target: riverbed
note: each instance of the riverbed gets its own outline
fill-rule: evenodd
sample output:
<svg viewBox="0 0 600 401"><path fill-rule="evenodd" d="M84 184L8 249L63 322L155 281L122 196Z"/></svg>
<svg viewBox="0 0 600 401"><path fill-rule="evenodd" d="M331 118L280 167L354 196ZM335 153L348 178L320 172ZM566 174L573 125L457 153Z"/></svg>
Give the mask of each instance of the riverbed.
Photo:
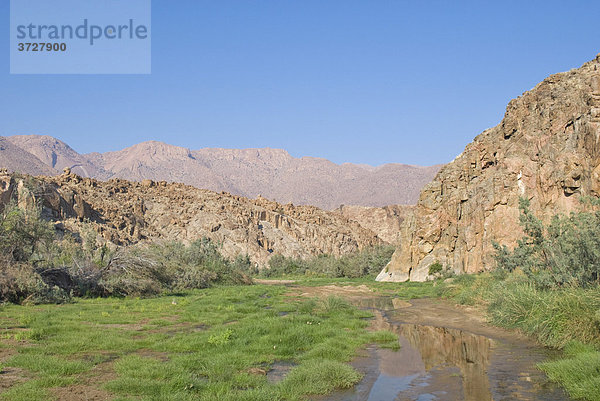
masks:
<svg viewBox="0 0 600 401"><path fill-rule="evenodd" d="M380 401L404 400L427 401L465 401L542 400L547 401L569 400L568 394L550 381L536 366L540 362L556 356L555 352L540 346L524 336L486 324L481 314L476 312L474 308L462 308L442 300L419 299L408 302L385 297L354 297L350 300L359 306L372 310L375 316L372 321L373 329L385 329L398 333L401 349L397 351L369 346L351 364L364 375L361 382L353 388L315 399L321 401L344 401L357 400Z"/></svg>

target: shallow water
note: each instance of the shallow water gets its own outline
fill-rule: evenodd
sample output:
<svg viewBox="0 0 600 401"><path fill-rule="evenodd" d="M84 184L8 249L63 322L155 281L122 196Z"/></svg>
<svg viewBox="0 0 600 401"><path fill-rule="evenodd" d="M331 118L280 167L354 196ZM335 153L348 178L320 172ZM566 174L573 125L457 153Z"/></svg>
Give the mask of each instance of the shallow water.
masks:
<svg viewBox="0 0 600 401"><path fill-rule="evenodd" d="M285 361L276 361L270 368L266 375L267 379L270 383L277 383L283 380L291 369L297 365L293 362Z"/></svg>
<svg viewBox="0 0 600 401"><path fill-rule="evenodd" d="M552 401L570 399L561 389L549 382L545 374L536 368L536 364L553 356L552 352L510 332L488 326L461 310L445 304L422 300L411 301L412 305L387 299L357 300L358 304L375 312L375 328L390 330L398 334L401 347L399 351L368 347L364 354L353 361L353 366L365 375L362 381L352 389L338 392L318 400L340 401L359 400L378 401L405 400L428 401L464 400L473 401L536 400Z"/></svg>

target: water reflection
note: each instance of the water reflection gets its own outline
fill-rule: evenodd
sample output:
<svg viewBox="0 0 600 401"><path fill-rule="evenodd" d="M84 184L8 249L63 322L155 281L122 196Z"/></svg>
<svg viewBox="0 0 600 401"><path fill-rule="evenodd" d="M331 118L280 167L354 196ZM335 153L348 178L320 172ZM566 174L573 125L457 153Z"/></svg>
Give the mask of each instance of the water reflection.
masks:
<svg viewBox="0 0 600 401"><path fill-rule="evenodd" d="M457 368L459 372L450 374L449 379L455 378L462 381L462 399L469 401L487 401L492 399L487 371L490 360L490 354L492 341L488 338L454 329L408 324L402 324L391 328L399 335L404 350L411 354L417 353L421 360L425 372L429 372L434 368L445 370ZM382 361L380 368L382 372L386 371L393 362L389 361ZM429 387L425 381L422 387Z"/></svg>
<svg viewBox="0 0 600 401"><path fill-rule="evenodd" d="M366 300L360 304L373 310L375 317L373 324L375 329L392 331L398 334L401 347L399 351L371 347L366 350L368 354L355 360L352 365L366 375L354 389L338 392L324 399L333 401L350 400L384 401L397 400L425 401L462 400L472 401L511 400L564 400L569 399L561 390L550 384L542 372L536 369L536 364L545 358L544 350L530 345L509 342L452 328L404 323L390 323L382 311L394 309L393 303L390 299L383 301Z"/></svg>

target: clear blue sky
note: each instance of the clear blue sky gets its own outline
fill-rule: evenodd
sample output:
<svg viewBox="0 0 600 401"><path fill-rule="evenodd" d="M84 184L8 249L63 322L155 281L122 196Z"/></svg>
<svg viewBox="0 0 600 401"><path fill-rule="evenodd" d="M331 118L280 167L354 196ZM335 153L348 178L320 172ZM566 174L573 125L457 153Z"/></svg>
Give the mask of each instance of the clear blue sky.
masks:
<svg viewBox="0 0 600 401"><path fill-rule="evenodd" d="M426 165L451 161L479 132L500 122L508 102L550 74L578 67L600 52L600 1L585 1L455 1L301 0L244 1L152 0L152 74L148 76L106 75L76 76L35 75L29 76L9 75L9 36L6 28L0 42L3 63L0 78L0 135L43 134L59 137L80 152L116 150L150 138L194 149L205 147L271 147L287 149L294 156L319 156L338 162L378 164L396 162ZM1 0L0 16L8 26L9 1Z"/></svg>

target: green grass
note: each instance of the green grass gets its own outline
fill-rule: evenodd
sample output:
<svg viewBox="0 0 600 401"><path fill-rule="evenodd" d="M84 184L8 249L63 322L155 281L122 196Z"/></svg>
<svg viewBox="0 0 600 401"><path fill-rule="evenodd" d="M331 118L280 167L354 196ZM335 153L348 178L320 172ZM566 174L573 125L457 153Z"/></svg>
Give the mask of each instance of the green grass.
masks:
<svg viewBox="0 0 600 401"><path fill-rule="evenodd" d="M541 369L545 371L551 379L562 384L564 387L573 398L594 401L600 400L600 352L590 346L587 346L579 342L572 342L565 347L565 354L563 358L556 361L547 362L540 365Z"/></svg>
<svg viewBox="0 0 600 401"><path fill-rule="evenodd" d="M511 274L504 277L489 273L485 274L460 276L447 288L446 295L459 303L477 304L485 307L488 319L494 325L520 331L536 339L545 346L564 350L564 354L560 359L541 364L540 368L548 374L549 378L563 386L573 398L593 401L600 400L600 321L600 289L594 288L587 289L568 287L556 289L538 289L521 274Z"/></svg>
<svg viewBox="0 0 600 401"><path fill-rule="evenodd" d="M405 300L419 298L423 298L442 297L448 290L449 286L441 280L430 281L426 282L406 282L402 283L386 282L376 282L373 277L348 278L309 277L302 275L284 275L276 277L270 277L266 280L295 280L295 285L311 287L315 287L327 285L348 286L366 286L377 294L394 296Z"/></svg>
<svg viewBox="0 0 600 401"><path fill-rule="evenodd" d="M549 347L561 349L571 342L575 341L600 347L600 292L598 288L585 289L569 287L543 290L537 288L520 275L511 275L504 279L499 279L490 274L483 274L475 276L464 276L454 287L447 290L446 295L462 303L485 305L488 319L492 324L502 327L519 330L526 334L535 338L542 344Z"/></svg>
<svg viewBox="0 0 600 401"><path fill-rule="evenodd" d="M360 380L360 375L347 363L365 343L379 343L382 347L398 348L396 334L388 332L370 332L366 329L370 313L356 308L339 298L297 300L284 296L285 287L256 285L221 287L149 299L78 299L72 304L31 306L4 305L0 307L0 347L16 346L18 353L4 362L2 366L23 369L28 379L12 387L0 395L1 400L41 400L56 399L53 389L76 385L94 387L107 392L115 399L175 400L295 400L351 386ZM294 367L283 381L271 384L264 375L256 374L256 369L268 370L277 361L293 363Z"/></svg>

